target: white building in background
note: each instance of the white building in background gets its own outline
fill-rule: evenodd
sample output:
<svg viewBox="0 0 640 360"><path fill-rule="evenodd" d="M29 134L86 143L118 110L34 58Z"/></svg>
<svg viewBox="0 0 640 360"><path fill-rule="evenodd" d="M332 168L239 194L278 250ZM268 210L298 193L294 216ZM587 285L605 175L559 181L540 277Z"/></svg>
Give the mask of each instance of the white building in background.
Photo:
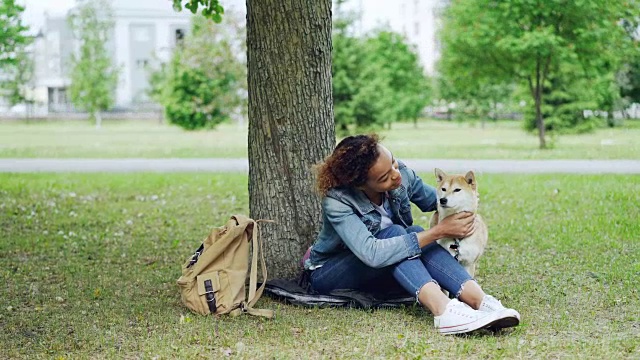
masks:
<svg viewBox="0 0 640 360"><path fill-rule="evenodd" d="M173 49L189 30L190 12L184 11L179 13L174 11L170 1L146 0L112 0L115 21L113 41L111 45L111 50L114 55L114 63L122 67L116 98L116 106L125 107L148 103L149 99L147 94L149 70L155 55L160 61L167 61Z"/></svg>
<svg viewBox="0 0 640 360"><path fill-rule="evenodd" d="M174 12L171 0L110 0L114 16L114 27L111 38L107 46L113 58L113 63L120 67L119 80L115 95L116 99L115 110L138 110L147 108L151 105L147 96L149 68L155 59L162 61L168 60L177 41L188 32L191 14L186 8L181 12ZM415 46L426 72L431 75L435 72L434 66L439 56L439 44L436 37L441 10L448 2L447 0L398 0L390 4L388 0L350 0L344 5L345 9L358 11L360 15L356 25L358 32L363 33L381 27L386 27L405 36ZM67 91L70 81L69 57L78 44L73 37L65 16L45 16L44 24L35 38L33 53L35 64L34 84L31 92L35 101L37 117L51 113L73 111ZM233 10L244 19L246 13L245 0L224 0L225 10Z"/></svg>
<svg viewBox="0 0 640 360"><path fill-rule="evenodd" d="M189 31L191 14L187 11L175 12L170 1L148 0L111 0L114 25L107 47L113 59L113 64L120 68L118 83L115 96L115 110L141 109L150 104L147 96L149 68L156 58L162 61L167 61L176 43ZM35 87L34 92L36 103L45 104L48 112L64 112L72 110L68 93L68 87L70 83L70 72L69 59L77 44L72 34L65 15L61 17L45 17L45 24L36 37L34 45L35 73Z"/></svg>
<svg viewBox="0 0 640 360"><path fill-rule="evenodd" d="M45 24L36 37L33 44L34 72L33 84L34 88L33 94L36 107L42 109L43 105L45 114L49 111L61 111L70 109L67 93L67 88L70 82L68 76L70 70L68 62L74 46L71 32L64 17L49 17L45 15ZM41 114L41 110L36 113Z"/></svg>
<svg viewBox="0 0 640 360"><path fill-rule="evenodd" d="M400 0L398 9L400 22L394 26L394 30L401 32L410 42L416 46L419 56L427 74L431 75L435 75L435 65L439 58L441 48L437 33L441 27L441 15L448 1L436 0Z"/></svg>

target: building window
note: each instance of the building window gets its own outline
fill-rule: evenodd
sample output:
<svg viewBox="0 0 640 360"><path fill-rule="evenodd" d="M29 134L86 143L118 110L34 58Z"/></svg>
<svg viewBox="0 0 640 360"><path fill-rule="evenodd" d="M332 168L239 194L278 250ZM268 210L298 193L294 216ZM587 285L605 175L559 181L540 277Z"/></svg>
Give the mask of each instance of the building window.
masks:
<svg viewBox="0 0 640 360"><path fill-rule="evenodd" d="M419 36L420 32L420 26L419 22L415 21L417 22L414 22L414 32L415 36Z"/></svg>
<svg viewBox="0 0 640 360"><path fill-rule="evenodd" d="M149 64L149 60L147 59L138 59L137 61L136 59L136 64L137 68L146 68Z"/></svg>
<svg viewBox="0 0 640 360"><path fill-rule="evenodd" d="M48 110L52 112L62 112L71 111L72 107L68 97L66 88L58 87L48 87Z"/></svg>
<svg viewBox="0 0 640 360"><path fill-rule="evenodd" d="M49 104L58 105L63 105L69 103L69 101L67 95L67 89L65 88L52 87L48 87L48 102Z"/></svg>
<svg viewBox="0 0 640 360"><path fill-rule="evenodd" d="M184 30L182 29L176 29L175 32L175 44L178 45L182 44L183 43L184 35Z"/></svg>

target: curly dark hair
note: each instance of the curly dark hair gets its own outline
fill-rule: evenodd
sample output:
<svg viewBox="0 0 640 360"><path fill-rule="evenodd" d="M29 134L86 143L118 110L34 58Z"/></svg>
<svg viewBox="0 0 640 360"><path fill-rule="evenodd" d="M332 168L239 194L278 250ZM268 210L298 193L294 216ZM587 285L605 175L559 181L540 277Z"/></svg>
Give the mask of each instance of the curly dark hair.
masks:
<svg viewBox="0 0 640 360"><path fill-rule="evenodd" d="M375 133L370 135L358 135L346 137L337 145L332 154L327 157L323 162L316 165L315 167L317 175L316 186L319 193L324 197L329 189L337 187L356 187L364 184L367 180L368 172L380 155L378 148L379 138Z"/></svg>

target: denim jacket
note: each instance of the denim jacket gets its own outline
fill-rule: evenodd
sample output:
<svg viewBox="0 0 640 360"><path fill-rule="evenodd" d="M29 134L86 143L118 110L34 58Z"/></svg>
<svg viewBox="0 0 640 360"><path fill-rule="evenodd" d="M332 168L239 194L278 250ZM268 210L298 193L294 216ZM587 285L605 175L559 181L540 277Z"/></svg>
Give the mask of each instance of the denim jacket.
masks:
<svg viewBox="0 0 640 360"><path fill-rule="evenodd" d="M409 258L415 257L421 254L416 233L412 233L387 239L378 240L375 236L380 230L381 216L362 191L352 188L341 187L330 189L322 201L322 228L311 250L310 255L304 264L305 269L312 270L323 265L330 258L345 251L351 251L368 266L375 268L385 267ZM413 222L411 211L411 201L415 204L424 212L436 211L437 201L436 192L434 188L423 183L420 177L402 162L398 161L400 171L402 178L400 187L387 193L392 213L392 221L405 227L411 226Z"/></svg>

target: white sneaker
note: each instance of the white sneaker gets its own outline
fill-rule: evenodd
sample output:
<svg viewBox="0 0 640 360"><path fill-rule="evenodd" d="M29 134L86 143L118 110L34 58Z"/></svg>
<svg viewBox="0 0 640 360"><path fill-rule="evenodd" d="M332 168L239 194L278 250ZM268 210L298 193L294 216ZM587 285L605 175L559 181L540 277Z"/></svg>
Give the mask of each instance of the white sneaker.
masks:
<svg viewBox="0 0 640 360"><path fill-rule="evenodd" d="M443 314L439 316L434 316L434 324L437 330L443 334L457 334L464 333L487 327L494 323L497 319L497 312L487 312L475 310L455 298L449 301Z"/></svg>
<svg viewBox="0 0 640 360"><path fill-rule="evenodd" d="M478 310L488 313L494 313L498 314L498 320L493 324L490 327L491 330L498 330L498 329L516 326L520 323L520 314L516 310L504 307L499 300L490 295L485 295L481 304Z"/></svg>

